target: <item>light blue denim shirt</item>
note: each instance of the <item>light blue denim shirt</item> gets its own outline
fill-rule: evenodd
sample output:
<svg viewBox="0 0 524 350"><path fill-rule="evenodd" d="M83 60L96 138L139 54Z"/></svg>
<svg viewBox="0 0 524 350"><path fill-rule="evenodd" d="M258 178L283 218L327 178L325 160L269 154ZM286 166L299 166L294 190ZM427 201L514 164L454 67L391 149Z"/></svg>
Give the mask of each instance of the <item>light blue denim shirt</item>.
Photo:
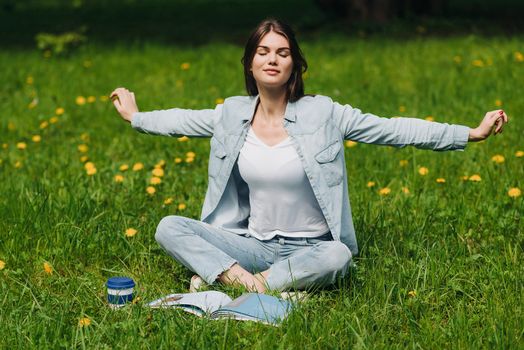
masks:
<svg viewBox="0 0 524 350"><path fill-rule="evenodd" d="M295 102L288 102L284 118L284 126L293 143L334 239L343 241L355 256L358 252L350 205L344 153L343 140L399 147L410 145L420 148L438 151L464 149L468 141L469 127L432 122L413 118L382 118L347 105L342 105L325 96L306 96ZM249 189L238 173L237 160L256 108L258 97L235 96L227 99L214 109L194 110L176 108L167 110L135 113L132 118L132 126L139 131L150 134L173 136L211 137L211 146L208 170L208 186L201 214L201 220L215 226L241 234L247 233L248 218L250 214Z"/></svg>

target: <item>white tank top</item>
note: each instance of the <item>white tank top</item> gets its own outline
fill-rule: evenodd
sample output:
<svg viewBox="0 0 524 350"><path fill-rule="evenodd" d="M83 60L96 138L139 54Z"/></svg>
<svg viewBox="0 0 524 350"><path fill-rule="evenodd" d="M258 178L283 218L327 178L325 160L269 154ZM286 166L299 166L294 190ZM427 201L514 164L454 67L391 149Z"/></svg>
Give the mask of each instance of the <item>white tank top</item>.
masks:
<svg viewBox="0 0 524 350"><path fill-rule="evenodd" d="M276 235L291 237L317 237L329 232L329 228L320 208L290 137L273 146L268 146L255 135L254 131L250 128L238 159L238 166L240 174L249 187L250 213L248 229L250 234L258 239L265 240L271 239Z"/></svg>

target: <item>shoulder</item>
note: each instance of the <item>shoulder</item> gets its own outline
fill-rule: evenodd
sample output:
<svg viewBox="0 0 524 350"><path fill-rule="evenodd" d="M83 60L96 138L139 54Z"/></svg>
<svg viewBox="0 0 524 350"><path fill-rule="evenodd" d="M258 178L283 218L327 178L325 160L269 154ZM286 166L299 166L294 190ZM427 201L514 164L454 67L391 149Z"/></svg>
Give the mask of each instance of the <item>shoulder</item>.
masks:
<svg viewBox="0 0 524 350"><path fill-rule="evenodd" d="M227 107L234 106L232 107L245 106L250 106L256 101L256 97L254 96L233 96L226 98L224 101L224 106Z"/></svg>
<svg viewBox="0 0 524 350"><path fill-rule="evenodd" d="M310 115L316 119L325 120L323 119L331 117L334 105L333 101L330 97L321 95L306 95L296 102L297 115Z"/></svg>
<svg viewBox="0 0 524 350"><path fill-rule="evenodd" d="M333 101L330 97L322 95L305 95L296 102L300 105L310 106L327 107L331 107L333 103Z"/></svg>

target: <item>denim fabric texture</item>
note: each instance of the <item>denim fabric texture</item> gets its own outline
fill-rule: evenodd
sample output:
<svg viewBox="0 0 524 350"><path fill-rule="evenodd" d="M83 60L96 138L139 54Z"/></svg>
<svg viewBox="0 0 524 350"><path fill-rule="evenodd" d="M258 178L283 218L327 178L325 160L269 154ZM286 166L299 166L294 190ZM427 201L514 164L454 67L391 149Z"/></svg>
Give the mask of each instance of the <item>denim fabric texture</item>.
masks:
<svg viewBox="0 0 524 350"><path fill-rule="evenodd" d="M273 290L305 289L317 286L321 287L335 282L337 277L344 277L351 260L351 253L347 247L339 241L334 241L329 233L315 238L290 238L276 236L269 240L263 241L249 235L239 235L210 225L204 222L180 216L167 216L162 219L157 228L155 238L159 243L170 255L189 269L201 276L207 283L211 284L217 279L218 275L236 263L252 273L260 272L269 269L269 274L266 281L267 287Z"/></svg>
<svg viewBox="0 0 524 350"><path fill-rule="evenodd" d="M462 150L466 147L470 129L465 126L433 122L412 118L382 118L347 105L342 105L325 96L305 96L295 102L288 102L283 120L284 126L294 145L331 232L334 241L340 241L348 247L352 256L359 254L349 200L343 140L349 140L364 143L402 147L410 145L419 148L437 151ZM250 211L247 185L241 178L238 171L237 159L256 109L259 97L238 96L228 98L214 109L195 110L174 108L166 110L134 113L131 126L143 133L169 136L210 137L210 149L208 185L200 219L211 226L233 233L245 235ZM224 259L224 264L231 262Z"/></svg>

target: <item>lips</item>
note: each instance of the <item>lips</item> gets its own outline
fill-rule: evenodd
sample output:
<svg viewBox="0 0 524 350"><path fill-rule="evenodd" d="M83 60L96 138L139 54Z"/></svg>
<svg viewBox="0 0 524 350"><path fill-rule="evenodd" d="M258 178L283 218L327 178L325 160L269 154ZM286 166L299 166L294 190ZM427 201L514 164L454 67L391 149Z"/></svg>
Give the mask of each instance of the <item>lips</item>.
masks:
<svg viewBox="0 0 524 350"><path fill-rule="evenodd" d="M281 72L278 70L270 69L266 69L263 71L269 74L277 74Z"/></svg>

